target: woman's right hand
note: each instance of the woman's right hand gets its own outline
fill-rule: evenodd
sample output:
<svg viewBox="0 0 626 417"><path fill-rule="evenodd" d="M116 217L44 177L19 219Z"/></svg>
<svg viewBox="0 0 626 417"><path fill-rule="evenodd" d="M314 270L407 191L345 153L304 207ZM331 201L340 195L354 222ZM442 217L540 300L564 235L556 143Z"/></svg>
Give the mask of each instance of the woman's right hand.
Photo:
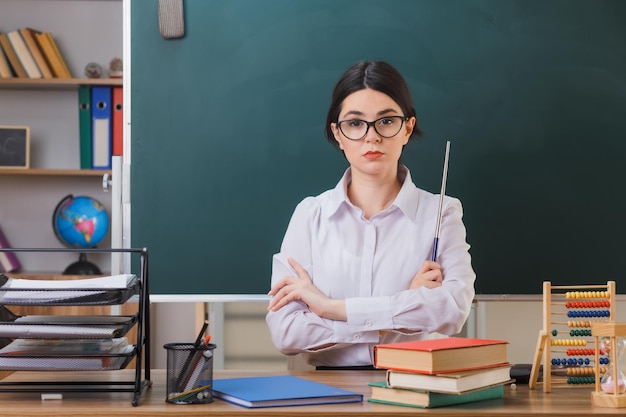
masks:
<svg viewBox="0 0 626 417"><path fill-rule="evenodd" d="M345 301L330 299L319 290L313 283L309 275L303 267L290 257L287 261L297 274L297 276L288 276L284 278L271 288L268 294L272 297L268 309L270 311L277 311L284 306L293 301L302 301L308 306L309 310L318 316L335 320L346 320Z"/></svg>

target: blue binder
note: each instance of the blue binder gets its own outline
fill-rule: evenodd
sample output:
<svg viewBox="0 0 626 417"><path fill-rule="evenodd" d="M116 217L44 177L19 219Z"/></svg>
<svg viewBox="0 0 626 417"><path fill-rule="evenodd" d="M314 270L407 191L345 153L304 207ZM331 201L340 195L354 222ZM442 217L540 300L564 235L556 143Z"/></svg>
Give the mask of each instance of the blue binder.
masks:
<svg viewBox="0 0 626 417"><path fill-rule="evenodd" d="M92 89L92 165L93 169L111 169L112 143L112 124L111 87L94 86Z"/></svg>
<svg viewBox="0 0 626 417"><path fill-rule="evenodd" d="M322 404L331 404L363 401L363 395L355 392L293 376L265 376L222 379L213 380L213 396L238 405L249 408L292 406Z"/></svg>

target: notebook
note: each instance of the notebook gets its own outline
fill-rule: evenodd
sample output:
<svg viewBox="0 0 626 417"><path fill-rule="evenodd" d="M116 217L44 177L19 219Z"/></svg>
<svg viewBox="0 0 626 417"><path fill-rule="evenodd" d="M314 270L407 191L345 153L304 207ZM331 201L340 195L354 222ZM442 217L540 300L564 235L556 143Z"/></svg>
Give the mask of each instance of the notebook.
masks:
<svg viewBox="0 0 626 417"><path fill-rule="evenodd" d="M363 402L363 395L358 393L292 376L261 376L259 377L251 377L224 379L217 379L213 381L213 397L221 399L248 408L291 406L323 404L355 402Z"/></svg>

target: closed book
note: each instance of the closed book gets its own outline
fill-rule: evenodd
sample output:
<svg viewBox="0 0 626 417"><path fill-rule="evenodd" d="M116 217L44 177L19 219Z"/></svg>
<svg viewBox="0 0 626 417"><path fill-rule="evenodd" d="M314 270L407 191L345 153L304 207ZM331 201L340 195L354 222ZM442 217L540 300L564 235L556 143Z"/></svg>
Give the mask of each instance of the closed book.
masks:
<svg viewBox="0 0 626 417"><path fill-rule="evenodd" d="M29 78L15 51L5 32L0 35L0 43L6 55L8 61L13 71L18 78Z"/></svg>
<svg viewBox="0 0 626 417"><path fill-rule="evenodd" d="M67 71L61 56L57 52L57 50L52 42L52 36L48 33L35 32L35 37L46 60L55 78L71 78L71 74Z"/></svg>
<svg viewBox="0 0 626 417"><path fill-rule="evenodd" d="M15 253L7 251L0 251L0 270L6 272L13 272L21 270L21 265ZM8 241L1 228L0 229L0 248L12 248Z"/></svg>
<svg viewBox="0 0 626 417"><path fill-rule="evenodd" d="M504 365L508 363L507 356L508 341L499 340L454 337L403 342L374 345L374 365L378 368L391 369L429 374L477 369Z"/></svg>
<svg viewBox="0 0 626 417"><path fill-rule="evenodd" d="M7 33L7 36L13 47L29 78L42 78L42 75L27 45L18 29Z"/></svg>
<svg viewBox="0 0 626 417"><path fill-rule="evenodd" d="M51 44L63 67L64 73L67 77L68 78L72 78L72 75L61 51L57 43L50 32L45 32L44 35L49 39L49 43Z"/></svg>
<svg viewBox="0 0 626 417"><path fill-rule="evenodd" d="M497 385L476 390L461 394L450 394L433 392L429 391L394 388L389 387L385 381L376 381L368 384L371 388L371 395L368 400L369 402L420 408L433 408L502 398L504 395L504 385Z"/></svg>
<svg viewBox="0 0 626 417"><path fill-rule="evenodd" d="M251 377L224 379L217 379L213 381L213 397L221 399L248 408L274 407L354 402L359 402L363 400L364 395L328 385L293 376L261 376L259 377Z"/></svg>
<svg viewBox="0 0 626 417"><path fill-rule="evenodd" d="M38 32L33 29L27 27L19 30L20 33L40 71L43 78L48 79L53 78L53 75L35 37L35 33Z"/></svg>
<svg viewBox="0 0 626 417"><path fill-rule="evenodd" d="M407 372L392 370L388 370L386 377L387 385L394 388L399 388L425 390L437 392L457 394L493 385L511 382L510 373L511 365L506 365L493 368L489 368L467 371L453 372L431 375L412 372Z"/></svg>
<svg viewBox="0 0 626 417"><path fill-rule="evenodd" d="M112 155L119 156L123 154L123 87L112 87L112 101L113 105L112 110Z"/></svg>
<svg viewBox="0 0 626 417"><path fill-rule="evenodd" d="M80 169L92 169L92 125L91 102L91 87L87 85L80 85L78 89L78 101L79 123L79 141Z"/></svg>
<svg viewBox="0 0 626 417"><path fill-rule="evenodd" d="M13 76L12 70L7 58L1 45L0 46L0 78L12 78Z"/></svg>

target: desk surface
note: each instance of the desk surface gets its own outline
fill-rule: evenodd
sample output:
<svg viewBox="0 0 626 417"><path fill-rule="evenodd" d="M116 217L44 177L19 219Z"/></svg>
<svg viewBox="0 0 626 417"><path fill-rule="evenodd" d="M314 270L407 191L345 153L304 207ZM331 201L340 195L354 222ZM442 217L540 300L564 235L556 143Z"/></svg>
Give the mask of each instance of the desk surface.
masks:
<svg viewBox="0 0 626 417"><path fill-rule="evenodd" d="M165 403L165 370L152 370L152 387L145 391L137 408L131 405L132 393L65 393L62 400L41 400L41 394L0 392L0 416L70 416L75 417L90 416L163 416L167 415L186 416L241 416L245 415L268 416L318 416L322 415L337 416L388 416L409 413L415 414L426 413L441 416L537 416L546 415L567 417L592 415L597 416L624 415L625 409L595 407L591 405L591 388L571 388L555 390L551 393L544 393L541 389L529 390L527 385L518 386L515 391L506 386L504 398L428 410L363 402L346 404L247 409L215 399L213 403L197 405L178 405ZM368 399L370 392L367 382L384 379L384 371L286 371L282 374L291 374L364 394ZM53 380L126 380L133 370L107 372L77 372L68 374L54 373ZM4 381L33 381L50 380L52 374L41 372L16 372ZM216 371L214 377L221 378L246 376L277 375L282 372Z"/></svg>

